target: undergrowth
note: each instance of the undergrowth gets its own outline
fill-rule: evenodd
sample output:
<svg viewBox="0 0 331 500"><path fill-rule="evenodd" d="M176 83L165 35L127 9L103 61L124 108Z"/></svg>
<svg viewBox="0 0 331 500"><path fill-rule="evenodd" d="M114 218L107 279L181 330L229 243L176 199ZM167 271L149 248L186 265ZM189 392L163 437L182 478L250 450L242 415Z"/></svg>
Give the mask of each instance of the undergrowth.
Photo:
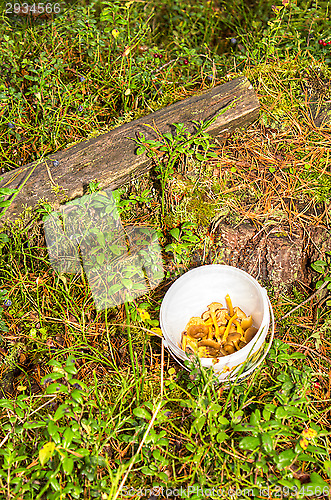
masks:
<svg viewBox="0 0 331 500"><path fill-rule="evenodd" d="M167 289L181 274L198 265L223 262L218 229L221 224L249 224L260 232L276 228L281 236L291 238L299 228L330 231L330 124L321 122L317 104L328 107L331 45L318 43L328 39L329 14L327 2L283 1L272 7L271 2L253 1L249 7L241 0L226 2L131 2L91 0L89 4L69 2L56 14L35 16L2 13L0 89L0 137L1 173L14 169L88 137L95 136L189 96L244 75L250 80L261 103L260 117L254 124L213 145L209 137L186 137L184 127L176 123L178 136L140 144L158 162L157 167L112 193L122 225L155 230L162 253L164 276L150 292L101 311L95 307L93 289L84 267L74 273L59 271L51 263L43 226L53 209L46 201L26 209L13 221L3 221L0 236L0 356L1 378L0 484L1 498L11 499L150 498L301 498L329 496L331 474L330 447L330 260L324 243L312 252L311 283L296 282L291 289L277 289L271 282L265 283L276 317L276 337L265 360L246 381L226 386L218 384L211 372L189 364L186 371L163 350L159 320L160 306ZM105 237L97 227L91 260L100 267L107 257ZM107 193L99 191L97 182L90 184L88 194L101 212ZM4 198L11 193L3 186L0 191L2 210L11 203ZM131 291L134 280L125 274L121 285Z"/></svg>

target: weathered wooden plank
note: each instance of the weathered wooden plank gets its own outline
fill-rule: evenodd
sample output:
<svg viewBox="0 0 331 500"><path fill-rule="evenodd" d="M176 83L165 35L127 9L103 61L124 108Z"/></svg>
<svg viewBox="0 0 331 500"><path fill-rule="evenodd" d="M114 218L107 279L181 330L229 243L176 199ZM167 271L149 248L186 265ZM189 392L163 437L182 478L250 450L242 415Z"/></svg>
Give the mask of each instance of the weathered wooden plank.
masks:
<svg viewBox="0 0 331 500"><path fill-rule="evenodd" d="M217 118L207 131L214 137L232 132L235 128L246 126L257 119L260 105L250 82L244 77L240 77L203 93L175 103L144 117L123 125L97 137L79 143L48 156L41 164L35 162L4 174L0 187L18 188L28 178L19 194L14 198L3 219L15 219L16 215L23 211L24 205L34 206L40 198L46 199L57 208L66 201L82 196L85 187L93 180L98 180L101 188L115 189L127 182L132 173L141 174L147 171L151 166L151 160L144 155L140 156L135 155L136 143L131 139L141 131L148 140L156 135L150 127L157 128L161 133L172 132L174 123L184 123L191 132L195 129L191 120L206 120L215 115L237 98L235 105Z"/></svg>

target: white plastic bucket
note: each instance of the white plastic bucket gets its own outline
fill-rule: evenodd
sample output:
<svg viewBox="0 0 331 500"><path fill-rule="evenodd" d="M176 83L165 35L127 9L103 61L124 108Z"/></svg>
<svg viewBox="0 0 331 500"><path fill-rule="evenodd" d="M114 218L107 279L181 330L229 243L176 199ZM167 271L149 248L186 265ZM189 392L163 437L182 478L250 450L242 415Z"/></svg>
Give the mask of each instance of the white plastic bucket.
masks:
<svg viewBox="0 0 331 500"><path fill-rule="evenodd" d="M226 381L245 378L252 373L265 357L270 347L274 332L274 319L271 305L266 290L249 274L237 268L224 265L215 264L202 266L189 271L176 280L166 293L161 305L160 314L160 323L165 346L181 365L180 360L184 361L191 358L180 347L182 333L191 317L201 316L211 302L221 302L226 307L225 296L229 293L233 306L239 306L247 316L252 315L254 327L258 327L258 331L252 340L243 348L233 354L219 358L219 362L213 365L212 358L201 358L201 365L205 367L213 367L220 381ZM272 325L271 338L267 344L266 340L270 325L270 314L272 319ZM244 365L245 365L238 378L237 374Z"/></svg>

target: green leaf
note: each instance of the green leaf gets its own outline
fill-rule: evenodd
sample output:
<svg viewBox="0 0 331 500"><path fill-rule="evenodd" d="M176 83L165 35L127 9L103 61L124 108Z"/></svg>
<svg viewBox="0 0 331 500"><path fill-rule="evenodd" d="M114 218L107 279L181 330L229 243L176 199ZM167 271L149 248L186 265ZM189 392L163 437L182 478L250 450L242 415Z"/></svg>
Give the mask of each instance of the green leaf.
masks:
<svg viewBox="0 0 331 500"><path fill-rule="evenodd" d="M62 463L63 471L67 474L71 474L72 470L73 470L74 462L72 458L68 456L65 456L62 461Z"/></svg>
<svg viewBox="0 0 331 500"><path fill-rule="evenodd" d="M180 230L179 228L173 228L170 232L171 236L173 236L178 242L179 238Z"/></svg>
<svg viewBox="0 0 331 500"><path fill-rule="evenodd" d="M173 135L169 132L167 132L163 134L163 137L167 139L171 142L173 141Z"/></svg>
<svg viewBox="0 0 331 500"><path fill-rule="evenodd" d="M153 455L154 459L159 461L163 459L162 454L161 456L160 450L156 449L154 450L153 451Z"/></svg>
<svg viewBox="0 0 331 500"><path fill-rule="evenodd" d="M150 468L146 466L143 466L141 470L141 473L144 474L153 476L155 475L155 471Z"/></svg>
<svg viewBox="0 0 331 500"><path fill-rule="evenodd" d="M53 455L55 450L55 443L51 441L46 443L42 446L42 447L39 452L39 459L42 466L44 466Z"/></svg>
<svg viewBox="0 0 331 500"><path fill-rule="evenodd" d="M64 447L64 448L68 448L70 445L73 439L77 434L69 427L67 427L64 432L63 435L63 439L62 443Z"/></svg>
<svg viewBox="0 0 331 500"><path fill-rule="evenodd" d="M61 404L57 409L54 415L53 419L56 421L63 417L69 411L66 411L70 408L68 404Z"/></svg>
<svg viewBox="0 0 331 500"><path fill-rule="evenodd" d="M247 431L247 427L246 425L236 424L237 425L232 425L233 430L236 432L245 432Z"/></svg>
<svg viewBox="0 0 331 500"><path fill-rule="evenodd" d="M73 363L71 364L67 364L64 369L67 373L73 375L77 374L78 371L74 364Z"/></svg>
<svg viewBox="0 0 331 500"><path fill-rule="evenodd" d="M161 472L157 474L158 478L165 483L169 481L169 478L166 473L162 472Z"/></svg>
<svg viewBox="0 0 331 500"><path fill-rule="evenodd" d="M309 462L316 463L317 460L310 455L309 455L305 453L300 453L297 458L297 460L301 461L305 461Z"/></svg>
<svg viewBox="0 0 331 500"><path fill-rule="evenodd" d="M126 288L131 289L133 285L133 281L130 279L126 278L123 278L122 277L121 282Z"/></svg>
<svg viewBox="0 0 331 500"><path fill-rule="evenodd" d="M227 425L225 426L229 425L229 420L226 418L222 416L219 416L218 419L219 424L222 425Z"/></svg>
<svg viewBox="0 0 331 500"><path fill-rule="evenodd" d="M23 428L26 429L32 429L44 427L46 426L46 422L26 422L23 424Z"/></svg>
<svg viewBox="0 0 331 500"><path fill-rule="evenodd" d="M6 399L1 399L0 402L0 407L3 408L9 409L13 411L14 411L14 404L10 401Z"/></svg>
<svg viewBox="0 0 331 500"><path fill-rule="evenodd" d="M329 478L331 478L331 461L329 460L325 460L323 466L324 468L327 473Z"/></svg>
<svg viewBox="0 0 331 500"><path fill-rule="evenodd" d="M17 191L17 189L5 188L0 188L0 195L8 195L12 194Z"/></svg>
<svg viewBox="0 0 331 500"><path fill-rule="evenodd" d="M71 393L71 397L77 402L81 405L82 405L84 401L83 398L82 391L78 389L74 389Z"/></svg>
<svg viewBox="0 0 331 500"><path fill-rule="evenodd" d="M7 207L11 205L12 201L13 200L7 200L9 201L4 201L0 202L0 207Z"/></svg>
<svg viewBox="0 0 331 500"><path fill-rule="evenodd" d="M273 448L273 441L270 435L266 433L265 433L261 435L262 443L264 449L268 454L272 452Z"/></svg>
<svg viewBox="0 0 331 500"><path fill-rule="evenodd" d="M191 233L186 233L182 238L183 241L186 241L196 243L200 240L199 239L197 236L190 232Z"/></svg>
<svg viewBox="0 0 331 500"><path fill-rule="evenodd" d="M122 284L118 284L120 283L116 284L112 286L108 289L109 294L114 294L123 288Z"/></svg>
<svg viewBox="0 0 331 500"><path fill-rule="evenodd" d="M0 241L2 241L4 243L8 243L10 240L8 236L4 233L0 233Z"/></svg>
<svg viewBox="0 0 331 500"><path fill-rule="evenodd" d="M142 155L146 150L146 147L142 146L140 147L138 147L136 151L137 156L138 155Z"/></svg>
<svg viewBox="0 0 331 500"><path fill-rule="evenodd" d="M51 419L48 423L47 428L47 430L51 437L54 438L54 436L58 434L59 429L55 422L54 423Z"/></svg>
<svg viewBox="0 0 331 500"><path fill-rule="evenodd" d="M291 464L294 459L296 455L294 451L291 448L280 453L277 457L278 467L283 468L287 467Z"/></svg>
<svg viewBox="0 0 331 500"><path fill-rule="evenodd" d="M266 421L269 421L270 420L271 412L269 410L265 409L264 409L262 413L263 417Z"/></svg>
<svg viewBox="0 0 331 500"><path fill-rule="evenodd" d="M103 253L99 254L96 257L97 263L100 265L102 265L105 259L105 254Z"/></svg>
<svg viewBox="0 0 331 500"><path fill-rule="evenodd" d="M133 411L133 413L136 417L144 419L151 420L151 415L145 408L139 407L140 408L135 408Z"/></svg>
<svg viewBox="0 0 331 500"><path fill-rule="evenodd" d="M206 421L206 416L204 415L200 415L193 421L192 426L192 427L195 432L200 432L203 427Z"/></svg>
<svg viewBox="0 0 331 500"><path fill-rule="evenodd" d="M257 426L258 426L259 422L260 422L261 416L259 410L256 410L255 412L251 414L250 419L250 425Z"/></svg>
<svg viewBox="0 0 331 500"><path fill-rule="evenodd" d="M121 246L115 245L111 245L109 248L114 255L118 256L122 254L123 252L123 248Z"/></svg>
<svg viewBox="0 0 331 500"><path fill-rule="evenodd" d="M239 442L239 448L245 450L255 450L260 445L260 441L258 437L248 436L244 438Z"/></svg>
<svg viewBox="0 0 331 500"><path fill-rule="evenodd" d="M227 439L228 439L228 436L225 431L221 431L217 433L216 437L216 441L221 444L223 442Z"/></svg>
<svg viewBox="0 0 331 500"><path fill-rule="evenodd" d="M232 417L232 424L238 424L242 420L244 413L242 410L237 410L233 415L231 411L230 413Z"/></svg>
<svg viewBox="0 0 331 500"><path fill-rule="evenodd" d="M42 385L44 383L48 380L48 381L52 380L56 380L61 378L63 377L63 373L57 372L52 372L52 373L45 375L41 380Z"/></svg>
<svg viewBox="0 0 331 500"><path fill-rule="evenodd" d="M218 155L214 152L208 152L208 157L213 158L218 158Z"/></svg>
<svg viewBox="0 0 331 500"><path fill-rule="evenodd" d="M314 270L318 270L315 268L323 268L327 266L327 265L326 261L322 260L319 260L315 261L315 262L311 264L311 266ZM318 272L320 272L319 270Z"/></svg>
<svg viewBox="0 0 331 500"><path fill-rule="evenodd" d="M306 357L306 355L302 353L296 352L292 354L288 357L291 359L305 359Z"/></svg>
<svg viewBox="0 0 331 500"><path fill-rule="evenodd" d="M97 236L97 240L100 245L104 248L105 246L105 238L103 233L99 232Z"/></svg>
<svg viewBox="0 0 331 500"><path fill-rule="evenodd" d="M282 419L288 417L289 413L290 412L283 407L278 407L275 413L276 420L277 419Z"/></svg>
<svg viewBox="0 0 331 500"><path fill-rule="evenodd" d="M326 449L319 447L311 445L308 445L307 449L306 450L307 452L320 454L323 455L328 455L328 451Z"/></svg>
<svg viewBox="0 0 331 500"><path fill-rule="evenodd" d="M46 394L53 394L64 393L68 393L68 387L67 387L62 384L56 382L54 383L49 385L46 389Z"/></svg>
<svg viewBox="0 0 331 500"><path fill-rule="evenodd" d="M89 456L90 454L89 450L88 450L84 448L78 448L80 449L76 449L75 451L84 457Z"/></svg>

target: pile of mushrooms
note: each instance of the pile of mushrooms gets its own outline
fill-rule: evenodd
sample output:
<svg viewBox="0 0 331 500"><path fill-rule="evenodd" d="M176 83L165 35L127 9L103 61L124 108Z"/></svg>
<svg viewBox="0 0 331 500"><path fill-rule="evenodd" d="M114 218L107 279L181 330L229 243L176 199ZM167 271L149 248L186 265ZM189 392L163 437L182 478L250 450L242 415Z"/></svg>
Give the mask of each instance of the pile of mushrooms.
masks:
<svg viewBox="0 0 331 500"><path fill-rule="evenodd" d="M213 302L208 306L208 310L203 313L201 317L192 317L188 323L182 335L182 350L190 354L193 352L200 357L214 358L216 363L218 357L226 356L234 353L247 345L259 330L253 326L253 321L252 316L248 316L238 307L233 308L230 296L225 296L227 307L218 302Z"/></svg>

